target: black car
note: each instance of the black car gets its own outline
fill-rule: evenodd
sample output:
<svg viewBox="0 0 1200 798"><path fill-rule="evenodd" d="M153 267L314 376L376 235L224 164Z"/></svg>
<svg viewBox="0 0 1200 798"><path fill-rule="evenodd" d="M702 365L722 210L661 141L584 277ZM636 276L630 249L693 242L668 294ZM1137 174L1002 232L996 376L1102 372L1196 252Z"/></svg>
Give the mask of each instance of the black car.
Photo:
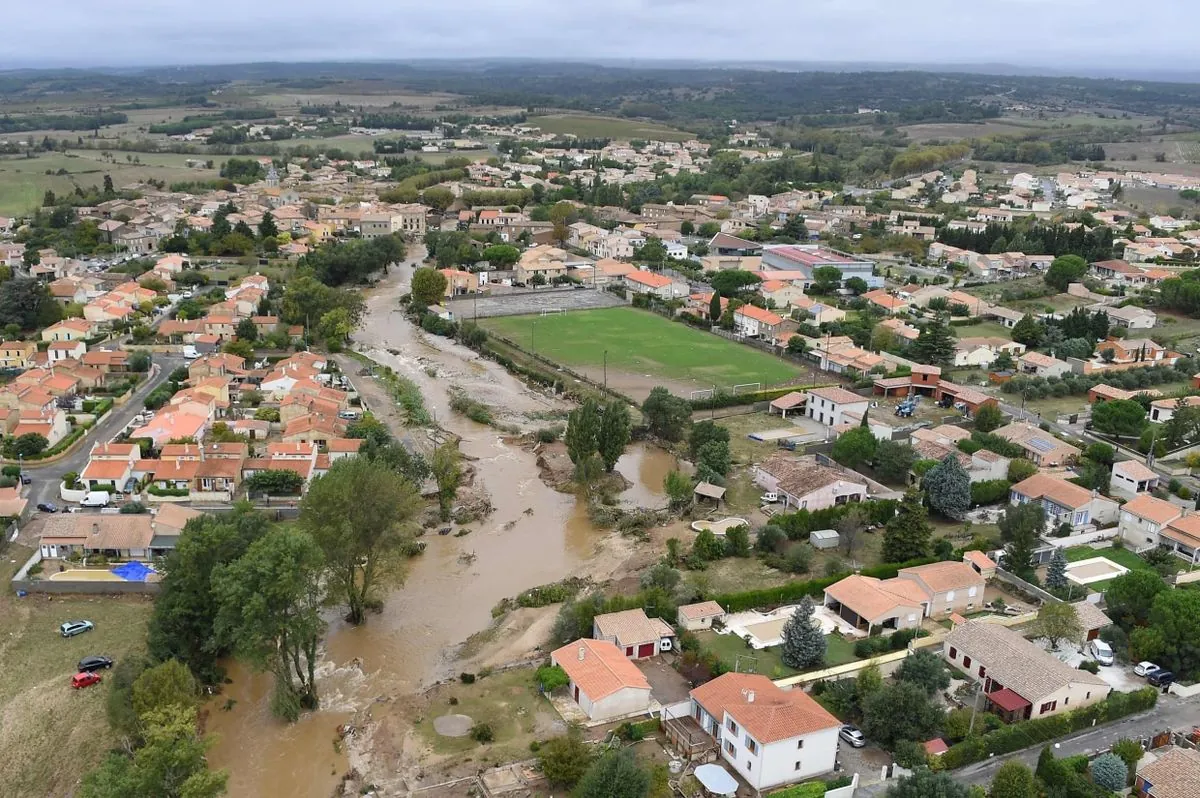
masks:
<svg viewBox="0 0 1200 798"><path fill-rule="evenodd" d="M98 655L85 657L78 662L78 672L92 672L104 669L111 669L115 661L109 657Z"/></svg>
<svg viewBox="0 0 1200 798"><path fill-rule="evenodd" d="M54 513L58 512L57 506L51 503L39 503L36 508L40 511L50 513Z"/></svg>
<svg viewBox="0 0 1200 798"><path fill-rule="evenodd" d="M1147 682L1151 685L1157 687L1166 687L1173 683L1175 679L1173 672L1161 669L1151 673L1147 678Z"/></svg>

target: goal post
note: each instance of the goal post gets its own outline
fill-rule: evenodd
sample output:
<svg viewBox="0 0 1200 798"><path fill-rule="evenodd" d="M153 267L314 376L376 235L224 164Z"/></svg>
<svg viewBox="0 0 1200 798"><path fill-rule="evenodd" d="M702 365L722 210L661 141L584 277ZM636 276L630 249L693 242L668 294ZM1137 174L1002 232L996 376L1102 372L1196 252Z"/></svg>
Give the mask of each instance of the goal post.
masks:
<svg viewBox="0 0 1200 798"><path fill-rule="evenodd" d="M736 394L751 392L757 392L761 390L761 382L755 382L753 383L739 384L733 386L733 392Z"/></svg>

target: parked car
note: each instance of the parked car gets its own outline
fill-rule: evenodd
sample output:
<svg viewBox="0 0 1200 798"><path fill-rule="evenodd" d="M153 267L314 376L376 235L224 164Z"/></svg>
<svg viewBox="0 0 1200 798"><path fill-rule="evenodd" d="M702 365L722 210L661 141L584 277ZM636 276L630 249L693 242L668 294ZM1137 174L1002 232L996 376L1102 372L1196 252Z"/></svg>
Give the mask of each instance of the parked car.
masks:
<svg viewBox="0 0 1200 798"><path fill-rule="evenodd" d="M1152 662L1148 661L1143 661L1135 665L1133 670L1136 675L1145 677L1160 669L1159 666Z"/></svg>
<svg viewBox="0 0 1200 798"><path fill-rule="evenodd" d="M1113 649L1105 642L1097 638L1088 643L1086 651L1095 661L1102 665L1109 666L1113 664L1115 660Z"/></svg>
<svg viewBox="0 0 1200 798"><path fill-rule="evenodd" d="M100 655L94 655L83 658L78 664L78 672L91 672L103 669L111 669L114 663L113 659L109 657Z"/></svg>
<svg viewBox="0 0 1200 798"><path fill-rule="evenodd" d="M38 503L36 508L40 511L50 513L54 513L58 512L58 508L55 504L46 502L48 503Z"/></svg>
<svg viewBox="0 0 1200 798"><path fill-rule="evenodd" d="M103 679L99 674L92 672L82 672L74 675L71 680L71 687L75 689L79 689L100 683Z"/></svg>
<svg viewBox="0 0 1200 798"><path fill-rule="evenodd" d="M866 746L866 739L863 733L855 725L843 725L839 732L839 737L853 747L860 748Z"/></svg>
<svg viewBox="0 0 1200 798"><path fill-rule="evenodd" d="M1147 682L1151 685L1157 687L1166 687L1173 683L1175 679L1173 672L1167 670L1159 669L1148 675Z"/></svg>
<svg viewBox="0 0 1200 798"><path fill-rule="evenodd" d="M94 629L94 625L91 621L85 620L74 620L62 623L60 626L60 632L63 637L72 637Z"/></svg>
<svg viewBox="0 0 1200 798"><path fill-rule="evenodd" d="M766 492L760 496L760 504L776 504L779 500L778 492Z"/></svg>
<svg viewBox="0 0 1200 798"><path fill-rule="evenodd" d="M32 479L30 476L23 474L20 475L21 484L28 485L32 484Z"/></svg>

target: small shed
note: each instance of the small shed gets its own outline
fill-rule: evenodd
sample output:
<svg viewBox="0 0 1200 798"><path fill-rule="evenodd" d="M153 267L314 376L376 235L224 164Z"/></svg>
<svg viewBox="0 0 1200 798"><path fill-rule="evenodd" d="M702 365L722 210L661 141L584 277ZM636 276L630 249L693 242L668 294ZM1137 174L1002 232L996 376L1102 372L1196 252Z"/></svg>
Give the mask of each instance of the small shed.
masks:
<svg viewBox="0 0 1200 798"><path fill-rule="evenodd" d="M809 542L814 548L822 550L829 549L837 547L840 541L840 537L837 531L829 529L811 531L809 537Z"/></svg>
<svg viewBox="0 0 1200 798"><path fill-rule="evenodd" d="M698 500L705 499L711 500L718 505L723 499L726 492L726 488L711 484L705 481L701 481L695 486L694 493Z"/></svg>
<svg viewBox="0 0 1200 798"><path fill-rule="evenodd" d="M1112 620L1095 604L1085 600L1075 602L1071 605L1075 608L1081 631L1081 642L1085 643L1099 637L1100 631L1112 624Z"/></svg>
<svg viewBox="0 0 1200 798"><path fill-rule="evenodd" d="M712 628L713 621L724 618L725 613L720 604L714 601L703 602L679 606L677 612L677 625L689 631L693 631Z"/></svg>

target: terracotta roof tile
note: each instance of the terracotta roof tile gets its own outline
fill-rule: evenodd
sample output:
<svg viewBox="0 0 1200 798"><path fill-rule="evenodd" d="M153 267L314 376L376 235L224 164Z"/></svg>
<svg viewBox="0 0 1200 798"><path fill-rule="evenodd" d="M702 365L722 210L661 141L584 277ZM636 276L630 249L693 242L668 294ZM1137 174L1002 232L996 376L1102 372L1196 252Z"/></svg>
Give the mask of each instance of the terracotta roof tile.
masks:
<svg viewBox="0 0 1200 798"><path fill-rule="evenodd" d="M567 674L571 679L593 702L626 688L650 690L650 685L643 673L611 642L582 638L552 651L552 658Z"/></svg>

